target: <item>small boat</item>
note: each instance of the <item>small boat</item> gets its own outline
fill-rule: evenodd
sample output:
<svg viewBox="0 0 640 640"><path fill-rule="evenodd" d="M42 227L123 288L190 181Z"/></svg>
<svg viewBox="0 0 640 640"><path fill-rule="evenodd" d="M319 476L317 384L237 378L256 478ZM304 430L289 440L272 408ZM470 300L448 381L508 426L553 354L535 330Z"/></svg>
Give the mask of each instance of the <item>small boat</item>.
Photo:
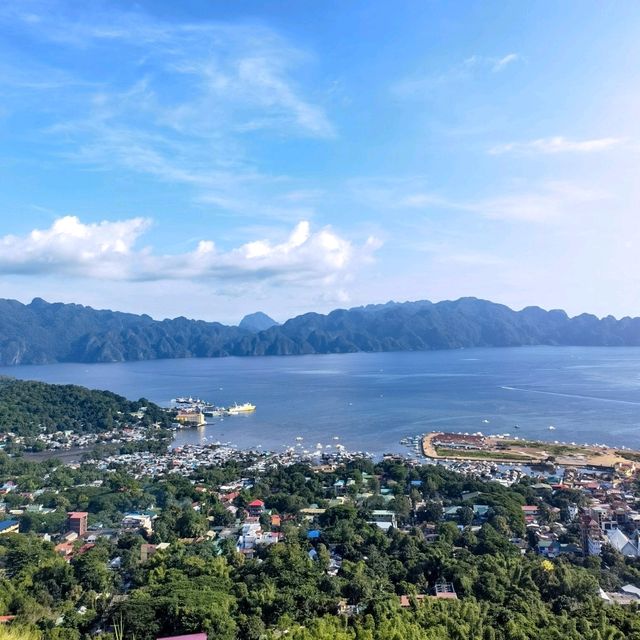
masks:
<svg viewBox="0 0 640 640"><path fill-rule="evenodd" d="M551 425L547 428L550 430L555 430L555 426Z"/></svg>

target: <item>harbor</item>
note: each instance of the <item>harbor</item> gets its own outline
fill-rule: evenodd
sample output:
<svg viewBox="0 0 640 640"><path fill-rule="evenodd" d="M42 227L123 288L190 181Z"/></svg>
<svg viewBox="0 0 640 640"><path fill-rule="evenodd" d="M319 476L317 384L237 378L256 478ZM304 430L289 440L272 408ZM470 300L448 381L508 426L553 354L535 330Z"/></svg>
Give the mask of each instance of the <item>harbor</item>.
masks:
<svg viewBox="0 0 640 640"><path fill-rule="evenodd" d="M231 416L246 415L255 412L256 408L254 404L247 402L242 404L234 403L226 407L217 406L198 397L188 396L183 396L173 399L170 407L176 411L176 426L180 428L185 427L203 427L208 423L207 418L222 418Z"/></svg>

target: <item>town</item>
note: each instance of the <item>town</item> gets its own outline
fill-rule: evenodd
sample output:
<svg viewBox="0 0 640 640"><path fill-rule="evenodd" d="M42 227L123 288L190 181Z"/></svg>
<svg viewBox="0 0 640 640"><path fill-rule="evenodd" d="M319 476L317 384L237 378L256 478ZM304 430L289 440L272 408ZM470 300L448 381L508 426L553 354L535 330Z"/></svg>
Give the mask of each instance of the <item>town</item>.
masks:
<svg viewBox="0 0 640 640"><path fill-rule="evenodd" d="M301 552L333 596L323 606L328 614L356 618L372 606L371 593L350 587L360 562L364 571L372 562L348 541L352 537L375 540L380 555L399 545L416 544L425 558L448 549L451 564L410 574L406 568L385 589L401 611L430 601L464 601L482 595L455 567L462 559L460 548L482 559L486 554L520 558L527 564L541 562L547 572L571 567L585 572L593 596L605 606L622 606L634 611L640 608L640 498L637 464L632 461L606 469L564 467L518 470L481 461L443 463L390 454L376 462L360 453L348 453L344 448L316 457L303 456L293 446L280 453L242 451L223 445L191 446L159 453L140 451L63 465L53 460L35 464L0 454L0 551L0 562L9 576L13 571L7 561L25 544L37 546L46 557L61 559L93 598L68 596L65 615L58 615L54 626L100 634L112 627L117 616L131 616L130 608L156 566L171 566L180 558L207 556L224 558L259 573L273 562L281 545L284 553ZM9 603L2 614L24 618L27 611ZM159 632L190 630L179 623L167 621ZM277 624L279 617L263 616L260 625ZM140 630L136 637L149 637L150 630ZM85 575L87 565L98 577ZM457 439L442 436L449 446Z"/></svg>

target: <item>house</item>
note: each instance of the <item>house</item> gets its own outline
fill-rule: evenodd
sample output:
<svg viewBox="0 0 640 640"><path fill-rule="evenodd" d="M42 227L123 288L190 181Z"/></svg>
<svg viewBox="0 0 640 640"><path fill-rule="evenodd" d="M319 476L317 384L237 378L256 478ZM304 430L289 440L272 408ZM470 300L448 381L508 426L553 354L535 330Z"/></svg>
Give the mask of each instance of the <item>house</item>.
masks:
<svg viewBox="0 0 640 640"><path fill-rule="evenodd" d="M66 559L68 559L72 556L74 548L72 544L68 542L63 542L58 544L54 547L54 551Z"/></svg>
<svg viewBox="0 0 640 640"><path fill-rule="evenodd" d="M145 513L129 513L125 515L121 521L121 529L128 530L142 529L152 534L153 528L153 516Z"/></svg>
<svg viewBox="0 0 640 640"><path fill-rule="evenodd" d="M345 491L345 481L342 479L338 479L333 485L334 491L336 495L343 495Z"/></svg>
<svg viewBox="0 0 640 640"><path fill-rule="evenodd" d="M276 514L274 514L273 516L272 514L270 521L271 527L275 529L279 529L281 525L281 516Z"/></svg>
<svg viewBox="0 0 640 640"><path fill-rule="evenodd" d="M88 512L68 512L68 530L76 533L80 537L86 534L87 528Z"/></svg>
<svg viewBox="0 0 640 640"><path fill-rule="evenodd" d="M17 488L17 484L15 482L11 481L6 481L0 488L0 495L5 495L13 491Z"/></svg>
<svg viewBox="0 0 640 640"><path fill-rule="evenodd" d="M140 548L140 560L143 564L145 562L156 553L157 549L157 545L153 544L143 543Z"/></svg>
<svg viewBox="0 0 640 640"><path fill-rule="evenodd" d="M558 556L560 552L560 545L557 540L543 539L539 539L537 545L536 549L539 555L549 558L554 558Z"/></svg>
<svg viewBox="0 0 640 640"><path fill-rule="evenodd" d="M411 605L411 601L412 599L419 603L423 601L427 596L424 594L417 594L412 596L404 595L399 596L400 607L405 608L409 608Z"/></svg>
<svg viewBox="0 0 640 640"><path fill-rule="evenodd" d="M247 510L250 516L260 516L264 512L265 506L264 501L257 499L250 502L247 506Z"/></svg>
<svg viewBox="0 0 640 640"><path fill-rule="evenodd" d="M436 598L443 599L451 599L458 600L453 584L445 582L435 583L434 590L434 594Z"/></svg>
<svg viewBox="0 0 640 640"><path fill-rule="evenodd" d="M475 504L472 506L474 514L474 518L478 520L484 520L488 518L490 507L487 505Z"/></svg>
<svg viewBox="0 0 640 640"><path fill-rule="evenodd" d="M376 524L380 528L385 531L387 531L391 528L397 528L397 524L395 512L386 510L372 510L372 520L369 521L370 524Z"/></svg>
<svg viewBox="0 0 640 640"><path fill-rule="evenodd" d="M13 533L19 533L19 522L15 520L4 520L0 522L0 535L3 535Z"/></svg>
<svg viewBox="0 0 640 640"><path fill-rule="evenodd" d="M636 557L640 556L640 551L637 537L635 541L633 541L626 536L623 532L616 528L610 530L606 533L609 543L614 548L625 556L628 557Z"/></svg>
<svg viewBox="0 0 640 640"><path fill-rule="evenodd" d="M155 640L207 640L207 634L203 632L204 633L187 634L185 635L173 636L158 638Z"/></svg>
<svg viewBox="0 0 640 640"><path fill-rule="evenodd" d="M621 587L621 592L627 595L636 599L636 600L640 600L640 589L630 584Z"/></svg>
<svg viewBox="0 0 640 640"><path fill-rule="evenodd" d="M261 526L257 521L250 523L245 523L241 528L236 547L238 552L243 553L247 558L252 558L255 551L256 546L273 544L278 543L282 534L278 532L263 532Z"/></svg>

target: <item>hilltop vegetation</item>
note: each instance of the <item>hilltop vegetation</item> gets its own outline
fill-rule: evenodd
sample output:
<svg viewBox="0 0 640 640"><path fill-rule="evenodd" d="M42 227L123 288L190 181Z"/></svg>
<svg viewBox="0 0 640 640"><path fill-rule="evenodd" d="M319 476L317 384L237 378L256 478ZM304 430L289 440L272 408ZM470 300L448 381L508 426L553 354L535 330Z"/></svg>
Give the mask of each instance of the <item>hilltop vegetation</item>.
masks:
<svg viewBox="0 0 640 640"><path fill-rule="evenodd" d="M563 311L530 307L517 312L505 306L472 298L465 298L458 301L394 303L334 311L326 315L310 313L291 319L283 324L260 330L269 322L262 318L260 323L249 321L238 327L181 318L157 321L148 316L96 310L78 305L52 304L37 298L27 306L13 300L0 300L0 364L33 364L53 362L113 362L165 358L240 356L420 350L535 345L640 346L640 318L599 318L586 314L571 318Z"/></svg>
<svg viewBox="0 0 640 640"><path fill-rule="evenodd" d="M567 556L551 561L530 552L523 556L509 538L525 534L521 505L537 498L528 481L508 488L455 474L440 467L409 468L401 463L357 461L330 473L316 473L305 464L265 469L234 500L239 509L258 497L283 516L284 542L261 548L256 558L245 558L236 551L235 538L206 539L207 517L221 529L234 519L219 497L220 487L252 472L236 463L195 471L191 479L173 475L163 479L134 479L122 468L109 474L89 465L74 469L10 459L0 453L0 482L12 477L22 489L45 491L34 499L59 510L62 519L46 524L41 515L23 514L20 534L0 535L0 615L17 615L14 625L29 625L47 640L78 640L92 637L113 640L112 628L127 640L151 640L166 635L204 631L217 640L419 640L640 640L639 607L605 604L598 596L599 584L608 588L640 579L640 562L608 549L599 557ZM65 510L88 510L91 521L113 526L126 510L154 508L158 514L152 534L124 531L116 538L100 538L93 547L77 540L69 563L56 552L52 543L35 536L64 530ZM327 494L338 477L352 479L354 491L375 491L382 484L394 488L394 498L385 504L395 512L402 527L386 533L370 521L380 496L373 496L362 503L328 506ZM459 503L461 492L482 491L482 501L492 509L481 526L459 528L452 522L443 522L441 504ZM417 599L441 579L453 584L460 600ZM306 531L311 527L299 510L312 502L327 507L315 524L321 537L310 541ZM141 559L141 544L165 542L171 546L145 560ZM425 522L437 533L435 541L427 541ZM412 503L425 500L426 507L413 514ZM559 495L548 504L565 505L567 497ZM409 608L400 608L400 595L409 596ZM329 570L338 556L340 569ZM338 616L342 604L352 609Z"/></svg>
<svg viewBox="0 0 640 640"><path fill-rule="evenodd" d="M135 422L149 425L158 422L164 423L168 418L161 408L145 399L131 401L112 392L92 390L77 385L55 385L32 381L25 381L8 378L0 378L0 433L12 432L20 436L32 436L44 431L49 433L68 430L78 433L96 433ZM131 414L136 412L146 406L145 414L139 419L133 418Z"/></svg>

